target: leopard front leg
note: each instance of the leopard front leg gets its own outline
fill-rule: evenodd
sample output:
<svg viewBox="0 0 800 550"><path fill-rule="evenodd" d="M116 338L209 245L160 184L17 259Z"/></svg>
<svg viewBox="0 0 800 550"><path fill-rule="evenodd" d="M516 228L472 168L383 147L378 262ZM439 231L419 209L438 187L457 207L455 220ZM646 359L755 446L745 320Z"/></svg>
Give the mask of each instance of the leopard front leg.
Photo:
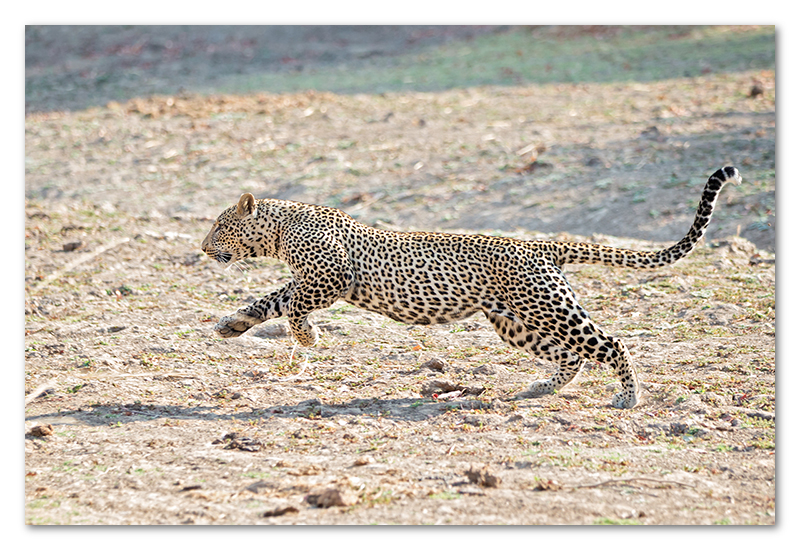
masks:
<svg viewBox="0 0 800 550"><path fill-rule="evenodd" d="M338 290L332 292L323 290L326 286L302 283L297 286L290 302L287 313L291 333L296 342L305 347L311 347L316 345L319 339L319 331L310 321L309 316L314 311L327 308L340 298L342 292Z"/></svg>
<svg viewBox="0 0 800 550"><path fill-rule="evenodd" d="M279 289L244 307L229 316L222 317L213 329L223 338L230 338L239 336L254 326L271 319L280 317L286 314L296 286L293 280Z"/></svg>
<svg viewBox="0 0 800 550"><path fill-rule="evenodd" d="M309 321L308 315L293 315L289 314L289 323L292 335L299 344L306 347L312 347L316 345L319 340L319 333L318 328Z"/></svg>
<svg viewBox="0 0 800 550"><path fill-rule="evenodd" d="M327 308L347 293L356 278L347 253L343 245L333 234L319 235L310 240L305 232L300 227L297 231L289 230L282 240L286 250L286 261L295 275L296 285L288 305L286 314L288 318L292 335L298 344L308 347L315 346L319 339L318 329L310 322L309 315L314 311Z"/></svg>

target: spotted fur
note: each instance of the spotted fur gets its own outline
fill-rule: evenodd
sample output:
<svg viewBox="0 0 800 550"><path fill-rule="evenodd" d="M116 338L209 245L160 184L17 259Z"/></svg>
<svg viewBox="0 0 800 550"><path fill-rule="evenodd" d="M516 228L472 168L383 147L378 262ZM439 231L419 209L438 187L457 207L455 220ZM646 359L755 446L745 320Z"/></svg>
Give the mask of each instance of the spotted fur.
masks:
<svg viewBox="0 0 800 550"><path fill-rule="evenodd" d="M623 388L611 401L616 408L633 408L639 400L639 385L627 346L595 325L579 302L561 270L565 264L578 263L639 268L655 268L674 263L692 251L706 232L719 193L726 183L742 181L736 168L727 166L709 176L691 229L681 242L657 252L640 252L587 243L528 241L494 236L386 231L363 225L338 209L275 199L256 200L250 193L242 195L237 205L223 211L202 243L203 252L226 266L248 257L267 256L286 262L294 277L286 285L228 316L222 317L214 328L223 338L234 337L269 319L287 316L294 339L303 346L314 346L318 339L317 328L308 321L312 311L327 308L339 299L401 322L421 325L459 321L481 310L505 343L556 363L559 369L551 378L534 382L523 396L537 396L555 392L573 380L588 359L612 366Z"/></svg>

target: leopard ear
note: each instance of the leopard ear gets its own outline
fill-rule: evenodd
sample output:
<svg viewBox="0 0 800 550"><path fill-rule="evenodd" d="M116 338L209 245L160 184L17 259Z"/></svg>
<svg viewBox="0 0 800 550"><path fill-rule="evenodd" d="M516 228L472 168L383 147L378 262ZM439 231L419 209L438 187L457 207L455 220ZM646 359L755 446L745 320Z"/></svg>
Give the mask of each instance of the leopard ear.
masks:
<svg viewBox="0 0 800 550"><path fill-rule="evenodd" d="M253 195L249 193L244 193L246 194L242 194L240 198L236 208L236 212L237 216L241 218L250 215L254 213L255 207L255 199Z"/></svg>

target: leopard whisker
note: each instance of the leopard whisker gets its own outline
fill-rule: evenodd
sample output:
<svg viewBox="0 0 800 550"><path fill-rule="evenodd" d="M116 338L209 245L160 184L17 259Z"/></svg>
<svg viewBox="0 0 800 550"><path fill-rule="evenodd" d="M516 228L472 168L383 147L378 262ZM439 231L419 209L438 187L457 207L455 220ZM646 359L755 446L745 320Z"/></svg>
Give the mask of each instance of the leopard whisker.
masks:
<svg viewBox="0 0 800 550"><path fill-rule="evenodd" d="M251 266L243 259L244 260L239 260L233 263L236 265L236 266L243 274L248 272L250 270Z"/></svg>

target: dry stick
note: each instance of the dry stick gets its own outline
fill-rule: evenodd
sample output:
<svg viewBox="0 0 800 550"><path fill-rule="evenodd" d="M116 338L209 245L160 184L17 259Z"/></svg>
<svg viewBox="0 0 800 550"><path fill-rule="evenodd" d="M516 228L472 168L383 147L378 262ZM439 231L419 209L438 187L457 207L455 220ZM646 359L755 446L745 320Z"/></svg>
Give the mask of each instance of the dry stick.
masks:
<svg viewBox="0 0 800 550"><path fill-rule="evenodd" d="M616 479L612 479L593 484L571 486L566 488L578 489L576 488L592 488L615 483L626 483L634 481L645 481L664 484L673 484L695 489L694 485L684 483L670 480L662 480L644 477L631 477L633 478Z"/></svg>
<svg viewBox="0 0 800 550"><path fill-rule="evenodd" d="M152 413L144 411L137 410L133 410L123 407L120 409L131 414L136 414L153 417L160 417L163 415L160 413Z"/></svg>
<svg viewBox="0 0 800 550"><path fill-rule="evenodd" d="M175 372L166 372L164 373L135 373L125 374L121 373L104 375L102 374L69 374L73 377L86 380L109 380L122 378L139 377L172 377L197 378L197 374L186 374ZM46 389L57 389L57 384L61 382L57 379L51 379L51 380L37 387L26 396L25 401L25 405L29 404L43 393Z"/></svg>
<svg viewBox="0 0 800 550"><path fill-rule="evenodd" d="M25 401L26 406L35 399L43 393L47 389L55 388L56 381L57 380L53 379L37 387L31 392L26 396Z"/></svg>
<svg viewBox="0 0 800 550"><path fill-rule="evenodd" d="M113 241L105 246L101 247L90 253L82 255L62 268L51 274L36 285L37 288L45 287L57 278L59 278L65 273L107 251L131 240L127 237ZM25 404L27 405L37 397L45 390L50 388L54 388L57 381L54 379L38 387L26 397Z"/></svg>
<svg viewBox="0 0 800 550"><path fill-rule="evenodd" d="M84 254L67 265L51 274L40 282L37 286L39 287L43 287L49 284L54 280L61 277L65 273L107 251L131 240L129 239L131 238L125 237L112 242L107 245L101 247L88 254Z"/></svg>
<svg viewBox="0 0 800 550"><path fill-rule="evenodd" d="M197 378L198 374L187 374L174 371L170 371L164 372L122 373L104 374L100 373L94 374L71 374L70 376L82 379L101 380L136 377L165 377L188 378Z"/></svg>

